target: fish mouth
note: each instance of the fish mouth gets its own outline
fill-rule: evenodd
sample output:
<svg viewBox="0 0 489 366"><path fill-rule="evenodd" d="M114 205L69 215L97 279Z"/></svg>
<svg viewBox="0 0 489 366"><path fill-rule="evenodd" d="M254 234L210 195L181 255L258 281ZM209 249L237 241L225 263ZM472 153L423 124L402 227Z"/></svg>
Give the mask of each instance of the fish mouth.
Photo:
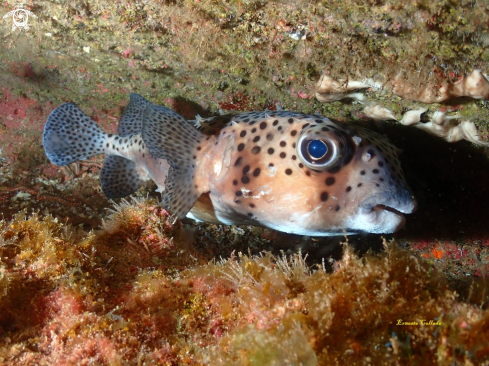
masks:
<svg viewBox="0 0 489 366"><path fill-rule="evenodd" d="M360 203L358 211L353 219L355 227L363 231L374 233L392 233L401 229L404 225L406 220L404 214L409 214L414 212L417 207L417 203L407 190L397 194L385 193L378 193L366 199Z"/></svg>
<svg viewBox="0 0 489 366"><path fill-rule="evenodd" d="M412 195L409 192L405 191L400 194L378 193L368 198L361 202L359 206L361 210L365 210L368 212L373 211L386 210L393 213L402 214L409 214L414 212L417 208L417 204Z"/></svg>

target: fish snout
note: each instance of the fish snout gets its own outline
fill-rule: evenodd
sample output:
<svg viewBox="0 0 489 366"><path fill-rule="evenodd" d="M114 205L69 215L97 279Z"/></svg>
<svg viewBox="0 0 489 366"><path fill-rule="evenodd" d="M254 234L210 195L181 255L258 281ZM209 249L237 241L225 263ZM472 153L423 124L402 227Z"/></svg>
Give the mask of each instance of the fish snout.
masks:
<svg viewBox="0 0 489 366"><path fill-rule="evenodd" d="M414 212L417 208L417 202L409 191L403 187L397 187L398 189L376 193L363 200L359 205L357 212L352 218L350 225L355 229L373 233L392 233L397 231L403 227L406 220L404 214L409 214Z"/></svg>

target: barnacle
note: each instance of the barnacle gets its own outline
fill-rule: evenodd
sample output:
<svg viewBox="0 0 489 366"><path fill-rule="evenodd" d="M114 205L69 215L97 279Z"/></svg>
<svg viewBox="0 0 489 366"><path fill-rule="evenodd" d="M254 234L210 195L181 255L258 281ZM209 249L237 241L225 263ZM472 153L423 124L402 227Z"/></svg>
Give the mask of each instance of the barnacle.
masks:
<svg viewBox="0 0 489 366"><path fill-rule="evenodd" d="M361 81L349 80L336 80L324 73L317 84L316 96L319 101L326 103L349 98L353 98L365 105L363 112L366 116L376 120L398 120L393 112L380 103L368 100L363 93L352 91L369 89L371 93L384 93L388 91L399 97L427 104L441 103L453 98L462 97L485 100L489 99L489 82L480 70L474 70L470 74L454 83L446 82L437 87L427 84L417 88L407 83L401 74L392 79L381 83L372 79L365 79ZM482 146L489 146L487 142L483 140L475 123L460 115L449 116L440 106L431 119L422 121L421 116L429 109L423 105L404 113L399 122L407 126L413 126L421 129L431 134L444 139L449 142L454 142L462 140L466 140Z"/></svg>

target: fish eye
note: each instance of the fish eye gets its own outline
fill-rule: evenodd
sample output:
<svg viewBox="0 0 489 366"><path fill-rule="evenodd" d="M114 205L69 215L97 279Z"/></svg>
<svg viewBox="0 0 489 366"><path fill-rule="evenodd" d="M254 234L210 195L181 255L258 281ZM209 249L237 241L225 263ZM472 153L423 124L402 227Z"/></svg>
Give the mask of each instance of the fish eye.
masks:
<svg viewBox="0 0 489 366"><path fill-rule="evenodd" d="M324 141L317 139L319 140L311 140L308 142L307 149L309 156L312 160L318 160L322 158L326 155L328 151L328 147Z"/></svg>
<svg viewBox="0 0 489 366"><path fill-rule="evenodd" d="M343 132L337 131L331 131L322 135L317 135L313 131L304 133L299 139L296 149L299 157L303 164L309 168L318 171L323 171L331 169L337 166L343 161L349 160L352 154L352 144L348 137Z"/></svg>

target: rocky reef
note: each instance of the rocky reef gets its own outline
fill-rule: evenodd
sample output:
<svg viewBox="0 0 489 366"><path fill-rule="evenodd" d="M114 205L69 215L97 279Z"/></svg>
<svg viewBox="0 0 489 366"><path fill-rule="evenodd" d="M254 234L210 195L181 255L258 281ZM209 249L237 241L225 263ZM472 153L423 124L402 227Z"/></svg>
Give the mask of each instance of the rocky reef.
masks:
<svg viewBox="0 0 489 366"><path fill-rule="evenodd" d="M33 1L23 4L8 0L0 4L1 17L20 5L31 12L28 29L14 28L12 16L0 18L0 351L1 365L116 365L120 364L211 365L450 364L489 365L489 233L486 221L489 217L488 118L489 7L483 1L265 1L261 0ZM419 203L419 210L408 217L406 228L394 235L362 235L336 239L300 237L252 227L232 227L171 220L150 183L128 200L109 201L103 196L98 180L102 159L95 158L62 168L49 164L41 144L41 131L49 113L62 102L75 102L108 132L114 132L131 91L171 108L191 119L224 111L274 110L278 107L308 113L317 113L340 121L360 124L387 135L402 152L400 159L407 179Z"/></svg>

